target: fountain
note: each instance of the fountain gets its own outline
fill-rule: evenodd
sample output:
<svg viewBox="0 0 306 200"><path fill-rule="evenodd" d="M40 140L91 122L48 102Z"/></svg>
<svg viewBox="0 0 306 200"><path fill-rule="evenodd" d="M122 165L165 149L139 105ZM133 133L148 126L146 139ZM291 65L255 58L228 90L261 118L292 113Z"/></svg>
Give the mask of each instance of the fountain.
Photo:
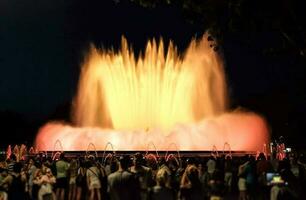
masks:
<svg viewBox="0 0 306 200"><path fill-rule="evenodd" d="M226 157L224 158L228 157L232 158L232 156L230 144L229 145L226 141L226 143L224 143L223 151L223 155Z"/></svg>
<svg viewBox="0 0 306 200"><path fill-rule="evenodd" d="M97 158L98 156L98 155L95 145L91 142L90 142L87 147L85 157L88 157L86 158L91 157ZM94 155L91 154L90 147L92 147Z"/></svg>
<svg viewBox="0 0 306 200"><path fill-rule="evenodd" d="M211 47L211 43L206 33L201 40L192 40L184 55L178 54L175 46L170 42L167 51L164 50L164 44L162 40L158 43L154 40L148 42L145 52L136 59L126 40L123 38L120 52L100 50L92 47L90 53L85 61L81 72L77 96L74 101L73 118L74 126L55 122L48 123L40 129L36 139L36 147L40 150L52 150L52 144L58 140L63 141L63 150L75 151L86 150L88 144L93 142L98 150L102 150L109 141L116 150L146 150L148 144L155 144L156 149L165 151L178 149L190 151L197 150L210 150L213 145L220 150L225 143L231 144L231 151L255 151L261 148L263 143L267 143L269 136L267 127L264 119L255 113L242 111L229 111L228 106L225 77L222 59ZM171 149L167 149L170 143L176 143Z"/></svg>

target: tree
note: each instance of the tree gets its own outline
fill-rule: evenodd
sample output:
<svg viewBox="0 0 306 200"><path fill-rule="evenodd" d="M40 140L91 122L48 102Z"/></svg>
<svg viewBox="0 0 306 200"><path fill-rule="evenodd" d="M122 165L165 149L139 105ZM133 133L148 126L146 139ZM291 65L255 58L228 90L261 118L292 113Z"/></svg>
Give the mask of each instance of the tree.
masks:
<svg viewBox="0 0 306 200"><path fill-rule="evenodd" d="M289 0L270 0L268 1L262 0L193 0L129 0L148 9L153 9L158 6L176 6L184 15L186 20L191 23L201 26L203 31L208 31L222 43L224 39L227 35L243 33L241 41L250 44L258 42L258 38L253 34L265 33L269 32L273 39L269 42L262 43L262 53L272 55L292 54L301 57L305 60L306 48L306 28L304 20L306 18L304 10L306 6L305 1ZM116 0L118 4L121 0Z"/></svg>

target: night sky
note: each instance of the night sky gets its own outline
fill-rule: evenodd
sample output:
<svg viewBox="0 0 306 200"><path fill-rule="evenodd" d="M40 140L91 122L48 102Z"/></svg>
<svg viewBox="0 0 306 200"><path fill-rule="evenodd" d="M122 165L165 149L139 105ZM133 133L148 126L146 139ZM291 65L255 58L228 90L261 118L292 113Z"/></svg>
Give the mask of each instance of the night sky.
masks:
<svg viewBox="0 0 306 200"><path fill-rule="evenodd" d="M182 53L192 37L200 37L203 33L203 26L188 23L179 9L174 6L163 6L152 9L143 8L135 4L124 1L117 3L111 0L96 0L88 2L77 0L58 0L50 1L28 0L1 0L0 5L0 112L1 138L1 146L11 143L16 143L26 141L30 144L39 126L52 119L69 120L70 105L76 91L81 63L90 43L102 48L111 48L118 49L120 42L121 35L125 35L134 48L138 52L145 46L147 39L154 37L158 38L162 36L167 42L171 38ZM260 50L263 43L278 43L280 35L272 32L259 32L247 36L259 42L249 44L242 42L241 38L245 37L244 32L225 36L222 48L225 58L227 78L232 108L242 107L259 113L265 116L270 125L273 139L283 134L288 142L298 146L302 145L301 139L305 138L303 129L306 121L305 68L305 61L295 55L287 54L272 57L263 55Z"/></svg>

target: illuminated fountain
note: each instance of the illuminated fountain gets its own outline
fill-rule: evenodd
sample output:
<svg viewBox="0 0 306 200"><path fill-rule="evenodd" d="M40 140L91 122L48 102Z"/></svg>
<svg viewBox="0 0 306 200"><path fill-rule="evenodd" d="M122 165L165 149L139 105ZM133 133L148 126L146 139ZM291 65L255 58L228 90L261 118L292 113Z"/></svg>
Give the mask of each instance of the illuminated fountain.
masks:
<svg viewBox="0 0 306 200"><path fill-rule="evenodd" d="M47 124L41 128L36 139L36 147L40 150L52 150L53 145L58 139L62 142L63 150L86 150L89 143L94 143L97 150L102 150L109 141L116 150L146 150L148 144L153 143L158 150L175 150L167 147L174 142L179 150L210 150L214 146L218 149L222 149L225 143L230 144L231 150L255 151L262 148L262 145L268 141L268 132L266 124L263 118L253 113L238 111L230 112L227 107L227 99L226 84L222 60L217 53L211 47L206 34L200 41L192 40L184 55L179 56L175 46L170 42L167 50L165 52L163 42L149 41L144 54L137 59L123 37L120 52L99 50L92 48L83 66L80 78L78 93L74 102L74 110L73 114L74 126L53 122Z"/></svg>

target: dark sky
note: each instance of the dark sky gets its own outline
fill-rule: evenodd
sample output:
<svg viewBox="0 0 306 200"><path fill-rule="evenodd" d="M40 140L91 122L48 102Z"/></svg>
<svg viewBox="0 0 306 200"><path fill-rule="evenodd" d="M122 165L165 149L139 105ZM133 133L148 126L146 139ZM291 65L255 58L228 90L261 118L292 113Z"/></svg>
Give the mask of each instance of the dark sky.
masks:
<svg viewBox="0 0 306 200"><path fill-rule="evenodd" d="M186 44L194 34L188 25L184 23L179 14L174 12L170 9L163 9L148 11L134 5L117 5L111 1L92 1L91 4L86 4L82 1L41 1L31 0L27 1L13 0L1 1L1 35L0 60L2 68L0 87L1 109L9 109L24 113L30 117L39 117L52 111L55 107L73 96L82 56L90 42L109 48L113 46L118 48L121 35L125 35L133 44L135 48L143 47L147 38L163 36L165 39L172 38L181 46Z"/></svg>
<svg viewBox="0 0 306 200"><path fill-rule="evenodd" d="M98 47L112 48L118 48L121 35L125 35L137 51L143 48L148 38L161 36L167 41L171 38L178 46L180 50L184 49L192 37L202 35L203 26L188 24L179 9L169 6L158 7L154 9L145 9L131 3L122 2L118 4L111 0L95 0L88 2L77 0L58 0L50 1L28 0L1 0L0 5L0 64L1 68L0 79L0 109L2 113L1 124L4 128L3 132L12 131L15 121L21 121L17 116L22 116L24 126L31 124L24 135L21 129L15 130L15 134L6 141L12 142L15 137L31 140L38 126L46 121L59 110L63 112L63 107L68 107L75 93L81 62L90 42L95 43ZM224 39L223 49L226 61L226 69L232 107L242 106L264 115L270 124L275 136L285 134L293 142L299 140L302 125L305 121L305 67L298 58L291 55L284 55L276 57L269 57L263 56L260 50L261 44L266 42L275 43L279 42L279 35L272 32L262 32L249 35L247 36L259 42L251 45L242 42L241 38L245 33L228 35ZM5 115L14 116L10 119Z"/></svg>

